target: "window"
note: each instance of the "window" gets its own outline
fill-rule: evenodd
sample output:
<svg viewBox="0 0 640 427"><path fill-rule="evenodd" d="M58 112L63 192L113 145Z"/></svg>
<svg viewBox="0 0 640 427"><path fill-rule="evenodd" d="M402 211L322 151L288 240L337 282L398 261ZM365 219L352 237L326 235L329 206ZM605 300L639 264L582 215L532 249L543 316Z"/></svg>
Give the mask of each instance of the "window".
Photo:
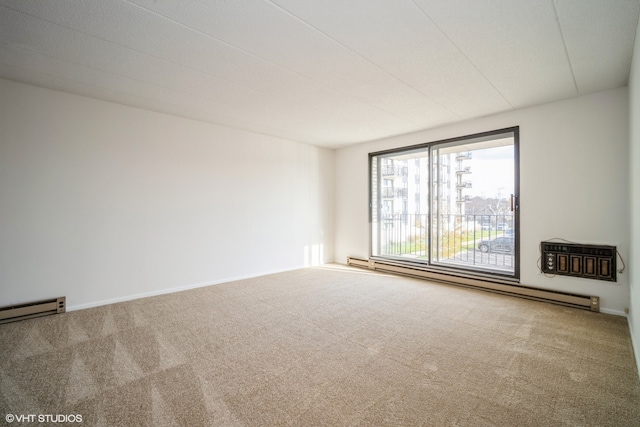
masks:
<svg viewBox="0 0 640 427"><path fill-rule="evenodd" d="M371 257L376 258L391 259L423 266L479 272L517 278L519 274L518 247L518 128L511 128L502 130L370 154L371 236Z"/></svg>

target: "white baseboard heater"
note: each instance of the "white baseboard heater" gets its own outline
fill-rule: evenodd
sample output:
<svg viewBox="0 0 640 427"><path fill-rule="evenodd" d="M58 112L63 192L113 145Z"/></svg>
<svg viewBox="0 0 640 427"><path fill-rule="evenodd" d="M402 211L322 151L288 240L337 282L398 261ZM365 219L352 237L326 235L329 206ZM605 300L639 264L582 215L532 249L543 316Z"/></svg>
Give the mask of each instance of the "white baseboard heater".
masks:
<svg viewBox="0 0 640 427"><path fill-rule="evenodd" d="M393 262L347 257L347 265L383 272L402 275L473 288L540 301L600 312L600 298L596 296L579 295L523 286L518 284L511 284L459 275L430 271Z"/></svg>
<svg viewBox="0 0 640 427"><path fill-rule="evenodd" d="M66 297L60 297L51 299L27 303L3 307L0 308L0 324L8 323L31 318L60 313L64 313L66 308Z"/></svg>

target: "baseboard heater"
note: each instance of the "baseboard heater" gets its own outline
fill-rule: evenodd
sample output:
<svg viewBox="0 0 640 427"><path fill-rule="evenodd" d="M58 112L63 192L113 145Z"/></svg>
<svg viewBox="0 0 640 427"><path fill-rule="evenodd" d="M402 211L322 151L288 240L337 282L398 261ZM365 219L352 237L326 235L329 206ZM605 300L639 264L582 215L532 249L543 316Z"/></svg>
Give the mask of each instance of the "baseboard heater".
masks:
<svg viewBox="0 0 640 427"><path fill-rule="evenodd" d="M383 272L402 275L484 290L502 294L516 296L529 299L600 312L600 299L596 296L581 295L528 287L522 285L501 283L484 279L480 279L425 270L387 261L384 261L347 257L347 265Z"/></svg>
<svg viewBox="0 0 640 427"><path fill-rule="evenodd" d="M4 307L0 308L0 324L8 323L31 318L60 313L64 313L66 308L66 296L57 298L39 301Z"/></svg>

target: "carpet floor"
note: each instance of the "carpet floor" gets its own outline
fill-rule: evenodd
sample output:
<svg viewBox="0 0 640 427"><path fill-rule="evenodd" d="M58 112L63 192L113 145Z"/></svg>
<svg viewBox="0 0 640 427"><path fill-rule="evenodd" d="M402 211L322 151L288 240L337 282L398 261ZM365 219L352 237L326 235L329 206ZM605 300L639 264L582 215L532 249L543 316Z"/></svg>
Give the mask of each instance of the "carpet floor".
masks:
<svg viewBox="0 0 640 427"><path fill-rule="evenodd" d="M640 426L640 386L626 318L612 316L447 285L336 266L293 271L2 325L0 325L0 425L38 425L27 422L6 423L12 416L37 415L81 415L82 422L67 425L104 426L596 426Z"/></svg>

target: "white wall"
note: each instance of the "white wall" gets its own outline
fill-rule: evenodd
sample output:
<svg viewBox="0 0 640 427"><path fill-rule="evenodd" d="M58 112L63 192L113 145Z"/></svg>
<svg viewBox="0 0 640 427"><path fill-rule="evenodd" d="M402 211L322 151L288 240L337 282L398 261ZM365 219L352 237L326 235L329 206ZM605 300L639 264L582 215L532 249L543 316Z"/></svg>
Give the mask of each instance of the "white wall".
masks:
<svg viewBox="0 0 640 427"><path fill-rule="evenodd" d="M637 32L634 50L633 61L630 74L629 90L630 94L630 139L631 143L630 158L630 179L631 227L631 250L629 263L630 289L631 299L629 317L628 317L637 365L640 372L640 273L633 268L640 266L640 36Z"/></svg>
<svg viewBox="0 0 640 427"><path fill-rule="evenodd" d="M21 84L0 80L0 306L65 295L70 309L173 290L333 261L333 151L316 147Z"/></svg>
<svg viewBox="0 0 640 427"><path fill-rule="evenodd" d="M624 315L624 308L629 306L629 269L619 275L617 283L558 276L549 279L538 272L539 241L555 238L587 243L616 245L629 265L629 235L628 94L627 87L506 113L422 132L344 148L336 151L336 262L346 262L346 256L369 257L367 153L376 151L455 137L514 126L520 126L521 247L521 284L530 286L600 296L602 311Z"/></svg>

